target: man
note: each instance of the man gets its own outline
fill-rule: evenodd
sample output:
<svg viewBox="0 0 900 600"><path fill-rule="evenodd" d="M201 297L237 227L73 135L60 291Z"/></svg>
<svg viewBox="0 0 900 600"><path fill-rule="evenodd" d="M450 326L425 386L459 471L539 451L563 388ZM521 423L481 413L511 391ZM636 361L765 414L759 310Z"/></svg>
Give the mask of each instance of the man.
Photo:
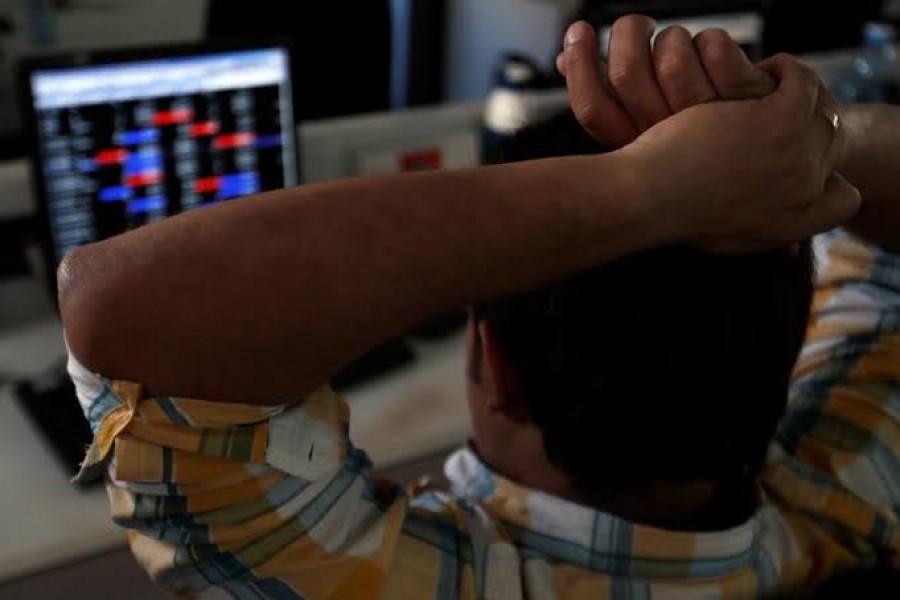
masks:
<svg viewBox="0 0 900 600"><path fill-rule="evenodd" d="M451 173L418 174L286 190L172 219L75 252L60 267L61 305L76 383L97 435L86 460L85 476L107 469L114 519L131 530L132 549L157 582L185 598L430 598L747 597L820 580L832 571L879 558L897 561L896 395L897 259L852 239L831 249L814 323L781 442L762 473L750 438L712 470L680 473L659 447L660 460L674 469L658 479L617 470L609 456L598 456L596 480L588 487L549 446L527 374L506 355L491 303L607 264L612 272L640 253L671 245L731 254L765 251L765 256L803 257L802 239L860 215L852 224L891 248L899 214L890 195L890 121L900 119L892 110L844 111L842 124L816 76L786 56L752 70L719 35L710 46L675 31L652 62L648 22L632 17L616 25L606 89L591 34L583 25L572 30L561 64L569 80L573 106L588 132L623 149L601 156L577 156ZM420 492L408 497L391 484L370 481L368 460L346 440L348 409L322 383L344 363L379 340L432 313L474 302L479 308L470 330L471 395L476 450L463 450L448 463L454 493ZM668 89L769 95L763 99L691 105L715 99L694 95L678 100ZM577 399L560 395L541 404L565 409ZM595 397L612 411L628 400ZM865 192L866 201L840 176L837 167ZM642 415L659 432L659 415ZM656 97L639 89L650 81Z"/></svg>

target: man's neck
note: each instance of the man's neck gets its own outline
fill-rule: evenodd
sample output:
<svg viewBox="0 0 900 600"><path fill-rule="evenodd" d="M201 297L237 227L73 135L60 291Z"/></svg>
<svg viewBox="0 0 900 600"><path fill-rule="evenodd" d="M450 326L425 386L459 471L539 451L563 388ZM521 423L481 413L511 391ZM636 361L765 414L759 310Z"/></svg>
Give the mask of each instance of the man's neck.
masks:
<svg viewBox="0 0 900 600"><path fill-rule="evenodd" d="M570 478L552 464L543 452L538 452L526 445L516 447L513 460L500 453L490 452L489 448L482 447L474 440L469 440L469 446L482 462L498 475L523 487L530 489L537 490L581 504L587 504L586 500L571 484Z"/></svg>
<svg viewBox="0 0 900 600"><path fill-rule="evenodd" d="M688 531L719 531L740 525L751 516L756 506L755 492L752 483L726 486L710 481L691 483L656 483L641 491L588 494L581 492L571 483L571 479L549 461L543 451L539 455L519 449L514 460L499 460L482 452L473 440L469 445L493 472L525 488L537 490L608 513L635 523L669 530Z"/></svg>
<svg viewBox="0 0 900 600"><path fill-rule="evenodd" d="M656 483L641 491L614 493L591 504L597 508L633 522L663 529L682 531L718 531L737 526L747 520L752 512L744 508L753 502L738 499L736 491L723 493L720 485L714 482L703 481L694 483Z"/></svg>

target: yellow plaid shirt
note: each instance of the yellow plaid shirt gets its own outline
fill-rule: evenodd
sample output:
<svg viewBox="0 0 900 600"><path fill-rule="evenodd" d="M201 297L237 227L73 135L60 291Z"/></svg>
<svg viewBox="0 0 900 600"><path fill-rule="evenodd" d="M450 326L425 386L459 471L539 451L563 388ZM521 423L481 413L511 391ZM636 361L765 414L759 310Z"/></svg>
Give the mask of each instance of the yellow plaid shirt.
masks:
<svg viewBox="0 0 900 600"><path fill-rule="evenodd" d="M80 477L107 476L113 520L127 530L134 554L157 583L182 598L229 599L563 600L715 598L746 598L819 581L839 569L877 563L900 565L900 260L838 231L819 240L820 281L811 324L792 387L791 399L762 480L765 499L752 519L731 530L711 533L672 532L646 527L515 484L492 472L465 448L449 459L446 470L452 490L403 490L391 483L373 480L367 455L351 446L347 435L350 412L344 401L325 387L295 405L268 408L171 397L145 397L139 384L107 380L84 369L73 356L69 367L95 436Z"/></svg>

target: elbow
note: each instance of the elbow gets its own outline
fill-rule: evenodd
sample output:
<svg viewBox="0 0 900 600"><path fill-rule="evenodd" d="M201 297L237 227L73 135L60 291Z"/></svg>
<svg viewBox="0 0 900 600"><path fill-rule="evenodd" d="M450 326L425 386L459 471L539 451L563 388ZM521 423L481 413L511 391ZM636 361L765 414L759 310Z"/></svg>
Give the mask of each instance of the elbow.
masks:
<svg viewBox="0 0 900 600"><path fill-rule="evenodd" d="M84 270L82 266L86 260L83 249L79 248L69 252L63 259L58 267L56 272L57 290L57 297L60 310L65 322L65 317L67 310L74 303L75 292L81 280Z"/></svg>
<svg viewBox="0 0 900 600"><path fill-rule="evenodd" d="M80 362L93 371L100 371L103 362L102 351L104 347L104 322L101 316L104 312L103 302L105 297L101 275L103 271L97 251L90 247L81 247L67 254L57 268L57 295L60 315L63 325L69 350Z"/></svg>

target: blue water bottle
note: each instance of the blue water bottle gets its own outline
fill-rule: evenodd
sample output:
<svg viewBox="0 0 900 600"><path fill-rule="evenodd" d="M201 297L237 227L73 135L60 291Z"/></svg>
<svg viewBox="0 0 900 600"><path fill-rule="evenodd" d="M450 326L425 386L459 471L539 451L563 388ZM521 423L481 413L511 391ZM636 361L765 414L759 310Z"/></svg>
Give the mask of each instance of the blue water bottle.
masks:
<svg viewBox="0 0 900 600"><path fill-rule="evenodd" d="M865 32L865 45L853 59L850 65L834 74L829 80L829 86L840 101L852 103L889 103L900 104L900 62L895 44L895 32L888 26L877 24L867 24Z"/></svg>

